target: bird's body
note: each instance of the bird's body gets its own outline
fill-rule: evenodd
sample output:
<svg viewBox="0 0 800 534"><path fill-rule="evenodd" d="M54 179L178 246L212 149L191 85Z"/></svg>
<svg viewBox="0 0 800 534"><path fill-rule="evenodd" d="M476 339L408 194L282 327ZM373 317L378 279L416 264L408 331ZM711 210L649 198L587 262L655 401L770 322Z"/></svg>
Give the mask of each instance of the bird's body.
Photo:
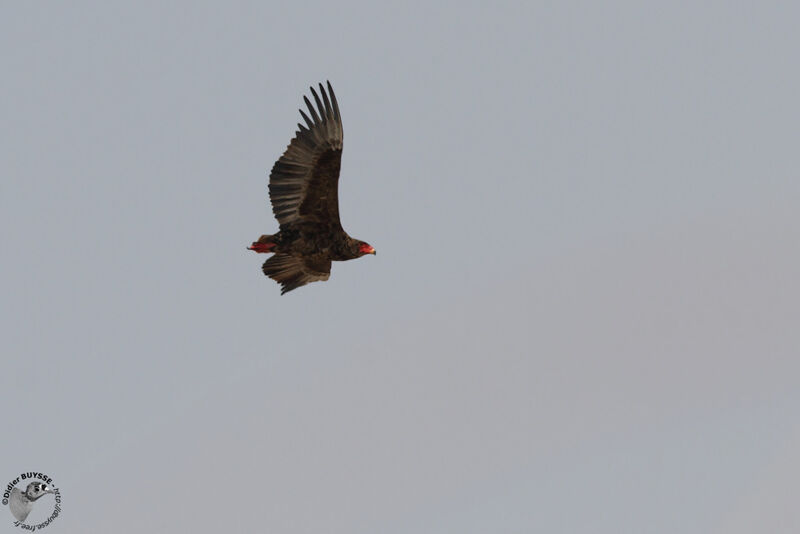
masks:
<svg viewBox="0 0 800 534"><path fill-rule="evenodd" d="M360 242L342 234L342 232L323 227L296 225L280 230L277 234L262 236L256 244L265 243L271 246L269 252L289 254L295 256L308 256L321 255L335 261L344 261L357 258L364 254L359 253Z"/></svg>
<svg viewBox="0 0 800 534"><path fill-rule="evenodd" d="M320 83L321 99L312 87L311 91L317 105L316 110L307 97L305 101L311 117L299 110L308 127L299 124L295 137L279 160L274 165L270 175L269 192L274 214L281 229L274 235L263 235L248 248L257 252L275 254L264 263L262 271L282 285L282 294L311 282L328 280L332 261L353 260L365 254L375 254L374 248L362 241L351 238L343 229L339 218L338 197L338 183L341 161L343 134L340 112L331 85L328 81L328 94Z"/></svg>

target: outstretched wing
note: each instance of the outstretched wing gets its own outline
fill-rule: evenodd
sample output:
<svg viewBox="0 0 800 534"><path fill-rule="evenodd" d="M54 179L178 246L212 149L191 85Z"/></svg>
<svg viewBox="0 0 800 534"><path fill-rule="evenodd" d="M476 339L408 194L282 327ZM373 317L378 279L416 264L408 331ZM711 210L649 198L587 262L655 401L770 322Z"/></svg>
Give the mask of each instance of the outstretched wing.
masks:
<svg viewBox="0 0 800 534"><path fill-rule="evenodd" d="M311 282L320 281L325 281L329 279L331 266L331 259L321 256L299 257L278 253L269 258L263 265L262 269L265 274L282 285L281 295Z"/></svg>
<svg viewBox="0 0 800 534"><path fill-rule="evenodd" d="M330 100L323 86L319 84L322 101L312 86L311 90L317 109L304 97L311 119L303 110L299 110L308 127L298 124L298 131L282 156L274 165L270 175L269 192L274 214L281 227L295 223L316 223L331 227L341 227L338 206L338 186L343 140L343 131L338 104L330 83L327 82Z"/></svg>

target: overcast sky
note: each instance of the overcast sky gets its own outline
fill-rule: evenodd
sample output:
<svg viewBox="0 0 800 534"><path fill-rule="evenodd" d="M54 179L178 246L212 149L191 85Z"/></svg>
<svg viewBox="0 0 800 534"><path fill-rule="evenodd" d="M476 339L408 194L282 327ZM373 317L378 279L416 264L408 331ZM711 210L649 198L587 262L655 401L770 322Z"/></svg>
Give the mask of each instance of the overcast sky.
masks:
<svg viewBox="0 0 800 534"><path fill-rule="evenodd" d="M44 471L62 491L62 515L49 527L53 532L332 533L795 533L800 531L800 359L800 181L798 177L800 8L790 2L735 7L732 2L461 2L391 5L347 2L204 3L12 2L0 9L0 221L3 426L0 471L3 486L23 471ZM331 278L280 297L279 286L260 273L265 256L244 250L259 235L277 230L267 199L268 172L293 135L307 86L329 79L337 94L346 131L339 199L347 232L374 245L379 254L333 265ZM45 519L54 501L40 500L29 520Z"/></svg>

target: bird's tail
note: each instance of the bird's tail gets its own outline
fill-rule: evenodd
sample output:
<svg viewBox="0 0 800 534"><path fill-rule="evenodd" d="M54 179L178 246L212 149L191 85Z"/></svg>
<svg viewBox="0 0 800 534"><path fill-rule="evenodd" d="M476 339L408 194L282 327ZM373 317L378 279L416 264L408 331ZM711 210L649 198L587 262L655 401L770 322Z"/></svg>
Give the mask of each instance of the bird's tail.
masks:
<svg viewBox="0 0 800 534"><path fill-rule="evenodd" d="M260 253L266 253L273 252L273 248L277 245L274 241L274 235L262 235L257 241L252 243L252 245L247 249Z"/></svg>

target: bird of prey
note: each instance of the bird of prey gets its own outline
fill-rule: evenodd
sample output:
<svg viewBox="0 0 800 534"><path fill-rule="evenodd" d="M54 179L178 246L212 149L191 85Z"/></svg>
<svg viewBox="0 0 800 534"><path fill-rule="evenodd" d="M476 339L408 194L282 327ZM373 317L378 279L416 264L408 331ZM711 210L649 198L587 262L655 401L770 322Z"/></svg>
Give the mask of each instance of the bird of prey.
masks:
<svg viewBox="0 0 800 534"><path fill-rule="evenodd" d="M272 235L263 235L247 249L257 252L274 254L262 266L263 273L282 285L281 295L312 282L329 280L332 261L343 261L357 258L367 254L376 254L375 248L363 241L351 238L342 227L339 216L338 187L343 141L343 131L339 107L330 82L327 82L327 92L320 82L319 87L320 96L310 87L317 108L304 96L309 114L299 111L307 125L298 124L298 131L283 154L274 165L270 174L269 194L273 212L279 224L279 231Z"/></svg>
<svg viewBox="0 0 800 534"><path fill-rule="evenodd" d="M51 494L55 493L51 487L41 481L36 481L29 483L24 492L15 487L12 489L9 501L9 508L16 519L23 523L33 508L33 503L45 494Z"/></svg>

